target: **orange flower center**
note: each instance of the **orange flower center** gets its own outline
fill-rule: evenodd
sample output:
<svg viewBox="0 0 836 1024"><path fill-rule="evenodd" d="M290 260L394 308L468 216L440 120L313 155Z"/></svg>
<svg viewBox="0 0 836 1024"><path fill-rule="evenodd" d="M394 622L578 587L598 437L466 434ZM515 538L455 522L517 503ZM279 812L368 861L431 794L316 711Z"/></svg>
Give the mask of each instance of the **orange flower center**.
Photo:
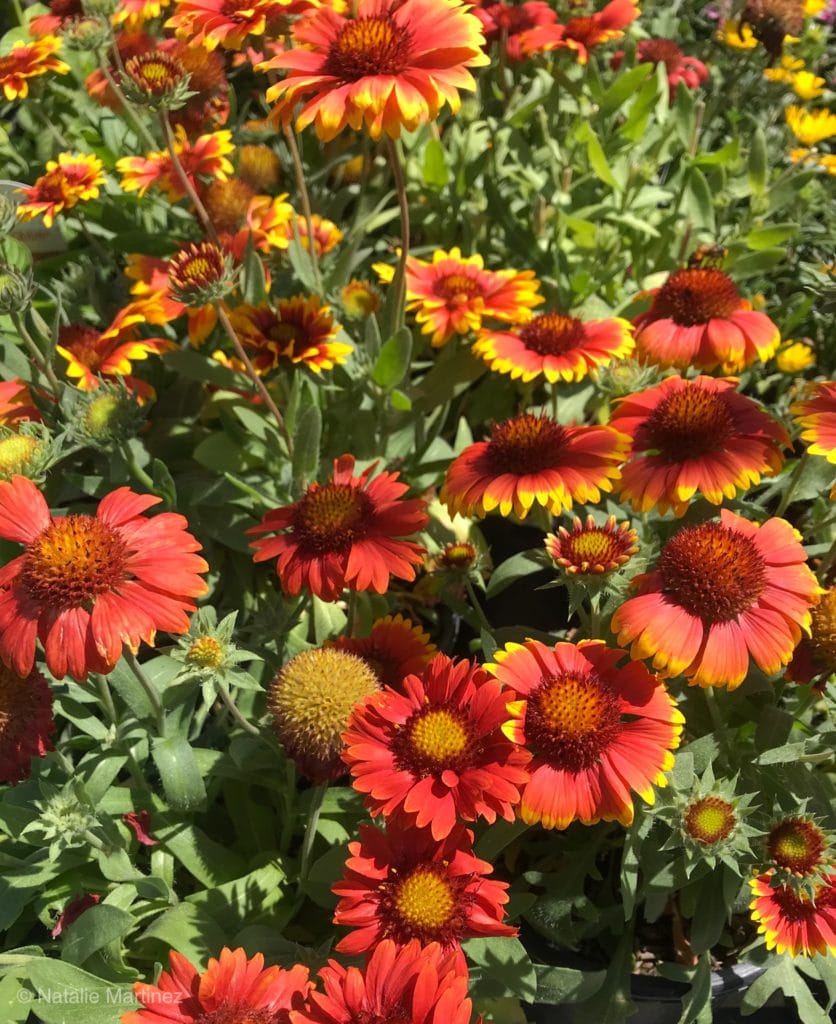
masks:
<svg viewBox="0 0 836 1024"><path fill-rule="evenodd" d="M294 529L307 549L319 553L346 550L356 538L364 533L364 523L371 512L370 500L361 490L348 484L330 484L322 486L313 484L296 506L293 522Z"/></svg>
<svg viewBox="0 0 836 1024"><path fill-rule="evenodd" d="M446 300L451 304L463 304L476 295L484 295L484 290L480 282L464 273L447 274L435 280L432 287L435 295Z"/></svg>
<svg viewBox="0 0 836 1024"><path fill-rule="evenodd" d="M324 74L332 75L344 82L354 82L368 76L389 75L399 75L407 67L411 50L411 34L388 16L373 16L346 21L331 45L323 69Z"/></svg>
<svg viewBox="0 0 836 1024"><path fill-rule="evenodd" d="M440 773L446 770L458 770L469 764L473 739L470 725L464 716L452 710L437 708L425 708L415 713L395 737L393 747L396 760L400 768L421 776Z"/></svg>
<svg viewBox="0 0 836 1024"><path fill-rule="evenodd" d="M508 473L518 476L536 473L559 464L566 447L566 433L563 427L549 418L525 414L494 426L487 447L486 454L493 469L497 474Z"/></svg>
<svg viewBox="0 0 836 1024"><path fill-rule="evenodd" d="M812 654L814 662L820 669L832 671L836 666L836 587L830 589L823 595L819 604L812 609L811 636L809 642L812 647Z"/></svg>
<svg viewBox="0 0 836 1024"><path fill-rule="evenodd" d="M766 843L770 858L777 867L799 875L806 875L822 862L822 855L826 847L825 835L811 820L800 817L792 817L779 822L768 833Z"/></svg>
<svg viewBox="0 0 836 1024"><path fill-rule="evenodd" d="M680 66L683 57L683 53L676 43L669 39L646 39L639 42L637 48L637 55L639 62L664 63L668 72L675 70Z"/></svg>
<svg viewBox="0 0 836 1024"><path fill-rule="evenodd" d="M599 761L601 755L617 738L621 731L621 713L616 696L608 685L595 675L581 676L566 674L544 680L528 699L525 715L525 728L526 738L542 757L556 769L578 772L591 768Z"/></svg>
<svg viewBox="0 0 836 1024"><path fill-rule="evenodd" d="M656 296L653 306L653 312L657 318L669 317L680 326L694 326L708 323L711 319L726 319L741 307L741 299L736 287L725 273L715 268L691 268L674 271Z"/></svg>
<svg viewBox="0 0 836 1024"><path fill-rule="evenodd" d="M572 564L581 566L585 564L598 565L608 565L614 562L622 553L623 545L619 544L616 536L602 528L585 529L566 538L563 548L564 555Z"/></svg>
<svg viewBox="0 0 836 1024"><path fill-rule="evenodd" d="M579 319L557 312L550 312L536 317L520 329L519 337L527 347L541 355L560 355L576 347L583 340L583 325Z"/></svg>
<svg viewBox="0 0 836 1024"><path fill-rule="evenodd" d="M695 801L688 806L684 820L685 830L690 837L703 845L712 845L728 837L736 825L736 817L733 806L728 802L719 797L709 796Z"/></svg>
<svg viewBox="0 0 836 1024"><path fill-rule="evenodd" d="M71 515L53 521L27 548L20 579L23 586L34 600L55 608L84 606L97 596L113 589L126 578L127 546L120 533L96 517L84 515Z"/></svg>
<svg viewBox="0 0 836 1024"><path fill-rule="evenodd" d="M216 228L221 231L236 232L244 222L252 199L256 194L253 187L239 178L231 178L227 181L213 180L207 188L204 197L205 206Z"/></svg>
<svg viewBox="0 0 836 1024"><path fill-rule="evenodd" d="M752 540L738 531L712 522L680 530L665 546L660 557L658 569L662 579L662 593L708 625L732 621L755 603L766 585L766 569L764 561Z"/></svg>
<svg viewBox="0 0 836 1024"><path fill-rule="evenodd" d="M215 1010L201 1014L196 1019L196 1024L276 1024L277 1020L282 1020L280 1015L277 1019L275 1011L264 1009L255 1009L233 1005L224 1004Z"/></svg>
<svg viewBox="0 0 836 1024"><path fill-rule="evenodd" d="M667 461L675 463L725 450L727 442L734 432L734 421L721 395L706 390L696 383L690 381L680 390L674 392L663 399L650 416L645 425L646 438L641 439L642 447L658 450Z"/></svg>

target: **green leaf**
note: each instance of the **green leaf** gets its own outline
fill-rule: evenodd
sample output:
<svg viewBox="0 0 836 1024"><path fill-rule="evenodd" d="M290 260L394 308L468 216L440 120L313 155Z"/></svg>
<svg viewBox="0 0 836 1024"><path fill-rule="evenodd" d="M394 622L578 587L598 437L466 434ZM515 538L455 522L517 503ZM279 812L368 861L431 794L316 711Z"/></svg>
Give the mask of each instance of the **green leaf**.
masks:
<svg viewBox="0 0 836 1024"><path fill-rule="evenodd" d="M588 160L597 177L615 191L622 191L622 186L614 175L600 141L592 129L587 127L587 138L586 143Z"/></svg>
<svg viewBox="0 0 836 1024"><path fill-rule="evenodd" d="M43 1024L113 1024L123 1013L138 1007L130 986L106 981L61 961L44 958L32 960L28 970L28 978L38 998L31 1004L32 1011Z"/></svg>
<svg viewBox="0 0 836 1024"><path fill-rule="evenodd" d="M514 555L500 564L491 577L486 589L486 597L489 599L497 595L519 579L543 569L543 564L539 557L542 549L537 548L527 550Z"/></svg>
<svg viewBox="0 0 836 1024"><path fill-rule="evenodd" d="M248 304L257 306L263 302L267 294L266 281L264 266L253 244L252 235L248 240L242 263L241 286L243 301Z"/></svg>
<svg viewBox="0 0 836 1024"><path fill-rule="evenodd" d="M778 264L786 259L787 254L785 248L768 248L763 250L747 253L735 260L730 271L736 281L742 280L767 274Z"/></svg>
<svg viewBox="0 0 836 1024"><path fill-rule="evenodd" d="M713 231L715 226L713 198L708 182L701 170L693 165L687 172L687 186L684 199L686 209L695 225Z"/></svg>
<svg viewBox="0 0 836 1024"><path fill-rule="evenodd" d="M711 1006L711 968L710 957L707 953L702 956L694 972L690 991L683 1000L683 1012L677 1024L711 1024L713 1018Z"/></svg>
<svg viewBox="0 0 836 1024"><path fill-rule="evenodd" d="M80 967L92 954L127 934L134 927L134 920L131 914L117 907L106 904L100 904L89 909L68 927L62 938L61 958Z"/></svg>
<svg viewBox="0 0 836 1024"><path fill-rule="evenodd" d="M293 483L297 491L303 490L309 481L315 477L318 469L322 428L322 418L320 410L316 405L310 405L299 418L295 434L292 467Z"/></svg>
<svg viewBox="0 0 836 1024"><path fill-rule="evenodd" d="M174 508L177 504L177 494L175 482L166 464L158 458L153 458L151 465L151 474L155 493L162 497L169 507Z"/></svg>
<svg viewBox="0 0 836 1024"><path fill-rule="evenodd" d="M615 112L634 95L639 87L649 76L653 68L652 64L644 63L617 76L615 81L604 93L599 105L602 114L609 115Z"/></svg>
<svg viewBox="0 0 836 1024"><path fill-rule="evenodd" d="M563 967L534 964L537 981L537 1003L552 1005L583 1002L596 993L603 983L607 973L603 970L593 971L584 971Z"/></svg>
<svg viewBox="0 0 836 1024"><path fill-rule="evenodd" d="M751 191L755 194L763 194L766 190L768 171L768 155L765 135L763 130L759 125L754 127L752 133L747 166L747 174Z"/></svg>
<svg viewBox="0 0 836 1024"><path fill-rule="evenodd" d="M807 748L807 743L803 741L784 744L779 747L767 750L760 754L756 760L756 764L765 765L786 763L794 761L805 753Z"/></svg>
<svg viewBox="0 0 836 1024"><path fill-rule="evenodd" d="M537 978L534 967L525 948L519 940L514 938L492 938L488 939L472 939L463 943L463 949L469 960L482 969L475 990L488 997L516 996L526 1001L534 1001L537 989Z"/></svg>
<svg viewBox="0 0 836 1024"><path fill-rule="evenodd" d="M190 903L183 903L163 913L141 936L141 940L156 940L165 949L173 948L194 963L203 963L210 956L216 956L229 940L229 936L212 918L204 908L195 906Z"/></svg>
<svg viewBox="0 0 836 1024"><path fill-rule="evenodd" d="M240 857L210 838L199 828L179 824L173 828L159 828L154 831L162 846L179 861L182 866L198 881L207 888L216 887L241 876L245 870L245 866Z"/></svg>
<svg viewBox="0 0 836 1024"><path fill-rule="evenodd" d="M174 810L185 811L195 810L205 803L206 793L204 782L193 751L186 738L180 734L168 737L156 738L152 741L152 756L159 772L166 798L169 804Z"/></svg>
<svg viewBox="0 0 836 1024"><path fill-rule="evenodd" d="M441 143L434 138L429 140L425 148L422 169L423 178L426 185L435 189L442 189L450 181L450 172L447 164L445 152Z"/></svg>
<svg viewBox="0 0 836 1024"><path fill-rule="evenodd" d="M747 245L750 249L759 251L780 245L799 233L800 228L798 224L793 222L787 222L754 229L746 236L745 240Z"/></svg>
<svg viewBox="0 0 836 1024"><path fill-rule="evenodd" d="M412 335L410 329L403 325L395 334L384 343L372 369L372 379L379 387L389 391L402 381L409 368L412 351Z"/></svg>

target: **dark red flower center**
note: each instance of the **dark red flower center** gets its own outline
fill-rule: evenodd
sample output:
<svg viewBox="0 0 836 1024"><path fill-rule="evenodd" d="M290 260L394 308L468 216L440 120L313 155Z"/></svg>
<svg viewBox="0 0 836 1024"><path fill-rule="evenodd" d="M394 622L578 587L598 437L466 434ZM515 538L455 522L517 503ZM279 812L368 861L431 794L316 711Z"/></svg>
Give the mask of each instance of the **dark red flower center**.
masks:
<svg viewBox="0 0 836 1024"><path fill-rule="evenodd" d="M770 858L775 866L799 875L810 874L822 861L822 857L827 845L825 836L815 823L804 817L791 817L778 822L769 831L766 842Z"/></svg>
<svg viewBox="0 0 836 1024"><path fill-rule="evenodd" d="M224 1004L217 1009L200 1015L196 1019L196 1024L284 1024L289 1021L289 1014L283 1011L278 1013L265 1009L255 1009L234 1005Z"/></svg>
<svg viewBox="0 0 836 1024"><path fill-rule="evenodd" d="M368 76L387 75L399 75L408 65L411 52L411 34L388 16L374 16L346 21L331 45L323 69L324 73L331 75L344 82L354 82Z"/></svg>
<svg viewBox="0 0 836 1024"><path fill-rule="evenodd" d="M662 579L662 593L708 625L732 621L755 604L766 585L766 568L763 558L752 540L735 530L713 522L682 529L665 546L660 557L658 569Z"/></svg>
<svg viewBox="0 0 836 1024"><path fill-rule="evenodd" d="M313 484L296 506L293 517L293 526L301 541L308 550L320 554L346 551L354 540L365 533L366 525L372 510L370 500L363 491L348 484L333 484L322 485Z"/></svg>
<svg viewBox="0 0 836 1024"><path fill-rule="evenodd" d="M735 285L723 271L715 268L685 268L673 272L655 297L652 313L658 318L671 318L680 326L693 326L707 323L713 319L726 319L741 307L741 298Z"/></svg>
<svg viewBox="0 0 836 1024"><path fill-rule="evenodd" d="M92 326L81 324L71 324L60 329L59 336L60 344L69 350L80 363L93 371L97 370L107 351L100 344L101 332Z"/></svg>
<svg viewBox="0 0 836 1024"><path fill-rule="evenodd" d="M494 426L485 452L492 467L497 474L510 473L518 476L536 473L555 466L561 462L567 445L566 430L550 418L524 414L515 418Z"/></svg>
<svg viewBox="0 0 836 1024"><path fill-rule="evenodd" d="M416 937L424 945L435 941L447 946L465 934L467 923L467 911L474 898L464 891L474 876L467 875L449 877L443 864L426 862L404 872L393 866L389 871L389 878L378 887L380 916L384 926L384 936L403 944Z"/></svg>
<svg viewBox="0 0 836 1024"><path fill-rule="evenodd" d="M49 5L51 13L56 16L63 18L68 18L83 15L83 9L81 0L51 0Z"/></svg>
<svg viewBox="0 0 836 1024"><path fill-rule="evenodd" d="M475 295L484 295L484 290L480 282L464 273L455 273L446 275L435 280L433 284L433 291L436 296L444 299L453 304L461 304L466 302Z"/></svg>
<svg viewBox="0 0 836 1024"><path fill-rule="evenodd" d="M576 347L582 341L584 333L582 324L579 319L557 312L549 312L536 317L519 330L519 336L525 346L541 355L560 355Z"/></svg>
<svg viewBox="0 0 836 1024"><path fill-rule="evenodd" d="M96 517L84 515L71 515L53 521L27 548L20 576L20 583L35 600L50 607L61 608L84 606L97 596L113 589L126 578L128 547L119 532Z"/></svg>
<svg viewBox="0 0 836 1024"><path fill-rule="evenodd" d="M302 341L306 338L306 334L300 326L287 321L277 321L275 324L271 325L268 331L268 337L273 341L279 343L282 347Z"/></svg>
<svg viewBox="0 0 836 1024"><path fill-rule="evenodd" d="M252 18L254 5L251 0L223 0L220 12L228 19L233 22L246 23Z"/></svg>
<svg viewBox="0 0 836 1024"><path fill-rule="evenodd" d="M622 730L621 712L616 695L608 684L593 674L584 676L565 674L543 680L528 698L525 715L525 733L527 741L543 759L556 769L576 773L589 769L599 762L602 754L615 742Z"/></svg>
<svg viewBox="0 0 836 1024"><path fill-rule="evenodd" d="M476 745L471 726L466 716L457 710L430 706L416 711L394 737L393 750L399 768L421 776L440 773L446 770L460 771L472 762Z"/></svg>
<svg viewBox="0 0 836 1024"><path fill-rule="evenodd" d="M703 845L712 845L728 837L735 827L736 819L734 808L728 801L716 796L708 796L692 802L687 808L684 819L685 832L692 838Z"/></svg>
<svg viewBox="0 0 836 1024"><path fill-rule="evenodd" d="M676 463L724 450L734 431L734 420L722 395L707 390L694 382L686 382L683 388L672 393L662 400L647 420L636 441L644 449L656 450L669 462Z"/></svg>
<svg viewBox="0 0 836 1024"><path fill-rule="evenodd" d="M684 54L674 41L669 39L660 38L658 39L647 39L639 41L637 48L637 55L639 63L650 62L655 64L664 63L668 73L679 67Z"/></svg>
<svg viewBox="0 0 836 1024"><path fill-rule="evenodd" d="M526 4L517 5L498 3L487 8L488 13L500 29L507 29L508 35L513 35L536 26L535 18Z"/></svg>
<svg viewBox="0 0 836 1024"><path fill-rule="evenodd" d="M380 1014L375 1011L361 1010L355 1013L351 1018L347 1020L346 1024L413 1024L414 1018L410 1009L399 1002L398 1004L387 1009L385 1014Z"/></svg>

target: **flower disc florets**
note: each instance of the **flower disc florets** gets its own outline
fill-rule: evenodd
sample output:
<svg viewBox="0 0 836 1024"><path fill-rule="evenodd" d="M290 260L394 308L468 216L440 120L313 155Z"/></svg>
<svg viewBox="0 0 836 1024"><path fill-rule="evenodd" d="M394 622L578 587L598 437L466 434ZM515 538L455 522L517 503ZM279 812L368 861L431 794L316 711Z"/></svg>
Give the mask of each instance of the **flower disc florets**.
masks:
<svg viewBox="0 0 836 1024"><path fill-rule="evenodd" d="M232 285L233 273L230 257L212 242L188 243L169 260L167 269L169 283L173 297L192 309L214 303L228 293Z"/></svg>
<svg viewBox="0 0 836 1024"><path fill-rule="evenodd" d="M604 525L598 525L590 514L585 523L575 516L571 532L561 526L556 534L548 534L545 541L546 550L555 563L571 575L601 575L614 572L629 561L632 556L638 552L638 537L627 521L617 524L615 516L610 516Z"/></svg>
<svg viewBox="0 0 836 1024"><path fill-rule="evenodd" d="M18 313L29 307L34 290L32 272L19 270L7 265L0 264L0 315L8 316L13 313Z"/></svg>
<svg viewBox="0 0 836 1024"><path fill-rule="evenodd" d="M39 423L24 422L15 430L0 425L0 480L9 480L15 475L25 476L34 481L42 480L46 472L58 457L61 445L52 439L46 427Z"/></svg>
<svg viewBox="0 0 836 1024"><path fill-rule="evenodd" d="M156 49L134 56L125 63L125 73L124 87L131 100L155 109L179 110L194 93L189 90L190 76L181 62L173 55L164 51Z"/></svg>
<svg viewBox="0 0 836 1024"><path fill-rule="evenodd" d="M137 434L145 421L145 414L137 396L129 390L122 380L111 381L100 380L99 386L91 391L74 393L68 419L71 434L79 440L95 447L110 449L117 444L122 444Z"/></svg>
<svg viewBox="0 0 836 1024"><path fill-rule="evenodd" d="M825 863L828 843L824 832L809 817L797 815L781 819L770 828L766 838L766 846L771 862L776 868L798 876L808 876Z"/></svg>

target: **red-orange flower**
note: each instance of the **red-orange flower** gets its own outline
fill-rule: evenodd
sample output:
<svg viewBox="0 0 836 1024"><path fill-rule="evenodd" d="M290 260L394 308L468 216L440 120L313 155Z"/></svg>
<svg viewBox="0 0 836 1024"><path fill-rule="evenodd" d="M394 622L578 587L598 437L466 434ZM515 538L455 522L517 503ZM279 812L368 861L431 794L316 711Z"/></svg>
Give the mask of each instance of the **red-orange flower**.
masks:
<svg viewBox="0 0 836 1024"><path fill-rule="evenodd" d="M590 50L604 43L619 39L624 35L623 30L639 16L638 0L610 0L602 10L587 16L573 18L564 24L548 25L525 32L520 41L521 52L526 55L566 48L573 50L580 64L587 64Z"/></svg>
<svg viewBox="0 0 836 1024"><path fill-rule="evenodd" d="M631 323L620 318L584 322L577 318L553 310L538 315L524 323L507 330L482 328L472 349L473 353L482 358L493 370L527 382L542 376L550 383L582 380L596 367L630 355L634 347Z"/></svg>
<svg viewBox="0 0 836 1024"><path fill-rule="evenodd" d="M99 386L98 376L125 378L129 388L145 398L154 393L146 383L131 376L132 362L146 359L150 355L157 355L176 347L176 343L161 337L139 337L139 327L143 324L164 322L164 310L158 302L152 299L144 299L129 304L119 311L110 325L103 330L81 323L66 325L60 329L56 351L68 361L66 374L77 381L77 386L83 390L92 390Z"/></svg>
<svg viewBox="0 0 836 1024"><path fill-rule="evenodd" d="M836 955L836 874L828 874L821 884L817 885L814 898L788 884L781 884L774 877L774 872L769 871L749 881L754 898L750 905L753 919L758 923L758 931L765 935L767 948L781 954L787 952L791 956Z"/></svg>
<svg viewBox="0 0 836 1024"><path fill-rule="evenodd" d="M812 683L816 689L823 690L827 679L836 672L836 587L831 587L823 593L817 605L812 609L811 616L810 637L804 637L795 649L786 671L786 677L797 683L804 684Z"/></svg>
<svg viewBox="0 0 836 1024"><path fill-rule="evenodd" d="M298 100L307 100L296 120L298 130L314 123L319 138L329 140L348 126L359 132L364 126L375 140L385 133L395 139L403 129L414 130L423 122L435 119L446 101L455 114L460 105L459 90L476 88L469 69L490 63L482 48L484 41L479 20L458 0L359 0L351 18L324 7L299 19L291 30L294 47L258 66L258 70L288 70L287 79L268 88L268 102L280 101L275 113L287 123Z"/></svg>
<svg viewBox="0 0 836 1024"><path fill-rule="evenodd" d="M803 631L810 631L811 607L820 593L797 532L783 519L771 518L759 526L723 508L719 523L709 522L681 529L663 548L656 569L632 581L639 593L616 610L611 623L621 646L631 645L631 658L653 658L653 667L668 677L684 674L692 685L738 687L747 676L750 655L764 672L771 675L788 663Z"/></svg>
<svg viewBox="0 0 836 1024"><path fill-rule="evenodd" d="M332 251L343 238L343 233L334 222L313 213L311 219L311 225L313 229L314 245L316 256L320 257ZM296 222L296 227L298 231L301 245L304 249L309 249L308 236L308 226L306 217L297 217ZM288 241L293 237L293 223L287 223Z"/></svg>
<svg viewBox="0 0 836 1024"><path fill-rule="evenodd" d="M351 770L354 788L364 794L372 815L404 815L419 828L429 827L436 841L447 837L458 820L473 821L481 817L492 823L499 816L513 821L513 809L519 798L519 787L527 781L527 753L515 747L502 733L507 696L498 682L467 660L455 661L439 653L420 676L408 676L402 683L402 693L389 688L356 706L344 737L346 748L342 756Z"/></svg>
<svg viewBox="0 0 836 1024"><path fill-rule="evenodd" d="M388 938L376 946L363 969L353 966L346 968L333 959L319 973L325 992L313 990L305 1010L291 1014L291 1024L387 1024L471 1024L472 1004L468 997L468 975L456 950L445 951L437 942L424 947L417 939L401 947ZM123 1024L141 1024L126 1020Z"/></svg>
<svg viewBox="0 0 836 1024"><path fill-rule="evenodd" d="M425 945L437 941L444 949L457 948L462 940L473 937L516 936L517 929L503 923L508 884L488 877L493 865L473 855L473 833L460 824L442 841L435 840L427 829L407 828L392 822L386 832L368 825L360 825L360 842L351 842L343 879L331 887L340 900L334 913L334 923L354 929L335 946L340 953L359 954L371 951L384 939L391 939L401 946L415 938Z"/></svg>
<svg viewBox="0 0 836 1024"><path fill-rule="evenodd" d="M489 440L472 443L453 462L447 472L440 496L452 513L483 516L497 507L504 517L514 513L524 519L536 502L556 514L571 507L572 502L597 503L620 474L618 467L626 453L629 438L610 427L600 426L564 427L549 417L525 414L493 426Z"/></svg>
<svg viewBox="0 0 836 1024"><path fill-rule="evenodd" d="M116 11L112 14L112 20L114 25L126 24L131 30L141 28L145 22L160 16L163 9L169 6L171 0L119 0Z"/></svg>
<svg viewBox="0 0 836 1024"><path fill-rule="evenodd" d="M281 6L276 0L176 0L175 12L166 23L166 28L173 28L180 39L187 39L191 45L202 45L212 51L219 45L227 49L240 50L248 35L263 35L268 16Z"/></svg>
<svg viewBox="0 0 836 1024"><path fill-rule="evenodd" d="M23 421L28 420L40 421L42 417L38 409L34 404L28 384L19 378L6 381L0 381L0 426L14 426Z"/></svg>
<svg viewBox="0 0 836 1024"><path fill-rule="evenodd" d="M181 125L175 128L176 134L175 150L192 185L197 188L198 175L223 180L233 172L233 166L226 156L236 148L231 141L231 132L224 130L202 135L193 142L187 138ZM164 150L148 153L144 156L131 156L117 160L116 169L122 176L121 187L125 192L136 191L143 197L151 186L157 185L172 202L183 198L186 192L173 166L170 153Z"/></svg>
<svg viewBox="0 0 836 1024"><path fill-rule="evenodd" d="M328 645L359 656L372 668L382 685L400 689L405 678L412 674L419 675L437 652L435 645L430 642L428 634L419 626L398 613L394 616L389 615L375 621L368 636L362 637L340 636Z"/></svg>
<svg viewBox="0 0 836 1024"><path fill-rule="evenodd" d="M136 653L142 640L153 646L156 630L183 634L189 627L188 613L196 609L193 600L208 589L199 575L207 570L206 562L196 554L201 545L186 531L186 518L174 513L162 513L148 520L142 513L162 499L152 495L138 495L123 486L102 498L95 515L77 514L53 518L42 494L30 480L16 475L10 482L0 482L0 537L26 545L24 552L0 569L0 657L7 666L25 677L32 670L37 637L42 642L49 671L58 679L69 673L76 681L85 679L89 671L110 673L122 654L123 644Z"/></svg>
<svg viewBox="0 0 836 1024"><path fill-rule="evenodd" d="M659 385L622 399L611 416L611 424L632 438L631 460L621 469L620 494L631 500L634 510L645 512L657 507L662 514L671 508L678 517L685 514L694 495L699 493L715 506L758 484L762 476L777 473L785 462L781 449L790 445L790 437L780 423L765 413L755 401L735 391L737 380L699 376L691 381L672 375Z"/></svg>
<svg viewBox="0 0 836 1024"><path fill-rule="evenodd" d="M459 247L454 247L448 252L436 250L430 263L408 256L406 267L406 287L407 309L414 312L424 334L430 334L433 347L443 346L456 333L464 335L480 329L484 317L518 324L528 318L530 309L543 301L533 271L485 271L483 259L477 254L463 259ZM395 268L378 263L375 268L383 281L392 282Z"/></svg>
<svg viewBox="0 0 836 1024"><path fill-rule="evenodd" d="M278 300L273 307L265 303L259 306L241 305L230 311L230 319L257 371L264 374L282 365L304 365L316 374L344 363L354 348L351 344L335 340L341 327L332 319L330 306L322 304L317 296L298 295L291 298Z"/></svg>
<svg viewBox="0 0 836 1024"><path fill-rule="evenodd" d="M673 271L660 289L654 291L650 310L634 318L637 353L643 361L665 367L713 369L721 365L726 372L738 372L759 359L766 360L773 355L780 341L780 331L764 313L753 310L750 302L742 298L730 277L717 267L689 267Z"/></svg>
<svg viewBox="0 0 836 1024"><path fill-rule="evenodd" d="M311 987L308 969L300 964L286 970L277 966L265 968L263 955L258 953L250 959L244 949L223 948L218 959L210 958L206 972L201 974L185 957L173 950L169 953L170 969L162 972L156 984L134 983L134 995L143 1007L121 1015L121 1024L277 1024L291 1020L291 1011L302 1009Z"/></svg>
<svg viewBox="0 0 836 1024"><path fill-rule="evenodd" d="M62 210L74 208L78 203L97 198L105 178L102 162L96 156L85 154L60 153L56 160L47 161L46 173L38 178L33 185L19 190L25 197L18 205L17 214L22 220L29 220L42 215L47 227L51 227L55 218Z"/></svg>
<svg viewBox="0 0 836 1024"><path fill-rule="evenodd" d="M34 38L38 39L48 35L55 35L68 25L73 19L82 17L84 13L81 0L50 0L47 4L50 13L42 15L37 15L29 20L27 27L29 34Z"/></svg>
<svg viewBox="0 0 836 1024"><path fill-rule="evenodd" d="M391 577L412 580L425 548L404 538L422 529L428 521L424 500L403 498L409 486L400 481L397 473L381 472L372 478L376 463L354 476L354 456L346 454L335 460L332 478L327 484L312 483L299 501L266 513L260 525L249 530L251 534L276 533L280 535L253 540L255 562L277 558L277 574L286 593L296 596L304 588L325 601L336 601L344 589L386 593Z"/></svg>
<svg viewBox="0 0 836 1024"><path fill-rule="evenodd" d="M654 786L666 786L665 772L674 765L673 750L678 747L684 719L662 683L637 661L618 666L624 652L608 648L599 641L584 641L579 644L559 643L552 648L530 639L524 644L508 644L487 668L523 698L507 704L512 718L505 728L508 737L532 750L531 778L522 793L520 816L527 824L541 823L546 828L563 829L576 820L589 825L604 820L630 825L634 818L633 791L652 805L655 800Z"/></svg>
<svg viewBox="0 0 836 1024"><path fill-rule="evenodd" d="M64 75L70 70L68 65L57 58L56 54L61 50L62 42L58 37L47 35L33 42L15 41L8 56L0 56L0 84L6 99L10 101L27 97L29 92L29 80L52 71Z"/></svg>
<svg viewBox="0 0 836 1024"><path fill-rule="evenodd" d="M33 670L25 677L0 664L0 783L16 783L30 776L32 757L44 757L53 747L51 738L55 730L52 708L53 704L52 692L40 672Z"/></svg>
<svg viewBox="0 0 836 1024"><path fill-rule="evenodd" d="M584 523L578 516L574 517L572 531L560 526L556 534L548 534L545 539L545 547L552 560L570 575L601 575L615 571L628 562L638 550L638 533L625 521L616 525L616 517L611 515L603 526L598 524L590 514Z"/></svg>
<svg viewBox="0 0 836 1024"><path fill-rule="evenodd" d="M499 2L482 7L474 7L473 13L482 21L487 47L503 39L508 58L513 61L521 61L525 56L521 48L522 34L536 27L554 24L557 20L557 13L543 0L526 0L518 4Z"/></svg>
<svg viewBox="0 0 836 1024"><path fill-rule="evenodd" d="M807 399L794 404L791 409L798 425L803 428L801 435L802 440L809 442L808 449L810 454L822 456L832 463L836 463L836 382L830 381L816 382L813 387L811 396Z"/></svg>

